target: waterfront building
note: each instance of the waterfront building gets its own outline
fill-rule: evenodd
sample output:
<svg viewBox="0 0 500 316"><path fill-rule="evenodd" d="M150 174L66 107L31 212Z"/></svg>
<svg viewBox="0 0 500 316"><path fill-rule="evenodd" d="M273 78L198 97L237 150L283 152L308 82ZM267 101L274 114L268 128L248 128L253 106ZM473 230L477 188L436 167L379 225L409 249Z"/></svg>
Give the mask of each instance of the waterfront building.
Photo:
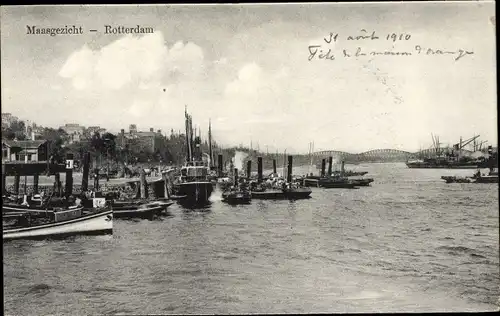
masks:
<svg viewBox="0 0 500 316"><path fill-rule="evenodd" d="M20 161L18 162L31 161L47 161L48 157L48 147L49 145L47 140L27 140L19 141L15 140L11 141L6 140L2 140L2 162L6 161L13 162Z"/></svg>

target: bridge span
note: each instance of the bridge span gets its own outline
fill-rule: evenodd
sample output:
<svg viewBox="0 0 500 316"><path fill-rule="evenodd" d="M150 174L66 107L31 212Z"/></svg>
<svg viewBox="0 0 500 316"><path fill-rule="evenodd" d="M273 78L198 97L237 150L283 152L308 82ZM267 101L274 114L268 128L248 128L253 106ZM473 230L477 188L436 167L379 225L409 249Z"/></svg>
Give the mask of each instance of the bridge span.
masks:
<svg viewBox="0 0 500 316"><path fill-rule="evenodd" d="M404 162L409 159L413 159L417 157L419 153L413 153L405 151L394 149L377 149L359 153L352 153L341 151L332 150L322 151L317 152L313 153L314 156L320 158L327 158L331 156L336 160L342 160L348 163L355 162Z"/></svg>

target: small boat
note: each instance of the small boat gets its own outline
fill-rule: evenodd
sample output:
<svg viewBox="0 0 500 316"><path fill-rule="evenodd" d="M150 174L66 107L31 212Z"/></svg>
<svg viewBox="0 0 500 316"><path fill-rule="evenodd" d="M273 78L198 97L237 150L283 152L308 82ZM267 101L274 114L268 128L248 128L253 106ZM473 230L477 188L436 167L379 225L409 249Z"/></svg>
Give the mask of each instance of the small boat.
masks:
<svg viewBox="0 0 500 316"><path fill-rule="evenodd" d="M472 181L470 177L466 177L450 176L441 176L441 179L445 180L446 183L471 183Z"/></svg>
<svg viewBox="0 0 500 316"><path fill-rule="evenodd" d="M474 183L499 183L498 168L494 169L495 168L490 168L490 171L488 175L482 175L479 169L475 175L473 175L472 179L474 179Z"/></svg>
<svg viewBox="0 0 500 316"><path fill-rule="evenodd" d="M375 180L372 178L364 178L354 179L350 178L349 181L353 183L354 183L355 186L370 186L370 184Z"/></svg>
<svg viewBox="0 0 500 316"><path fill-rule="evenodd" d="M151 219L162 214L174 202L168 201L156 201L150 202L137 200L135 201L113 201L111 205L113 212L115 218L144 218Z"/></svg>
<svg viewBox="0 0 500 316"><path fill-rule="evenodd" d="M290 183L282 182L272 186L267 186L260 184L253 184L252 194L252 198L257 199L288 199L292 200L301 199L305 199L310 198L312 191L310 188L302 186L296 182Z"/></svg>
<svg viewBox="0 0 500 316"><path fill-rule="evenodd" d="M226 191L222 193L222 200L227 203L230 204L247 204L251 203L252 195L250 191L238 190L229 190L231 191Z"/></svg>
<svg viewBox="0 0 500 316"><path fill-rule="evenodd" d="M57 238L74 235L93 235L112 234L113 222L113 215L112 210L106 208L102 209L85 209L82 207L71 208L58 210L26 209L23 211L3 213L3 240L24 239L32 239Z"/></svg>
<svg viewBox="0 0 500 316"><path fill-rule="evenodd" d="M344 172L344 176L346 177L359 176L363 176L369 173L367 172L369 171L361 171L345 170ZM340 176L342 172L343 171L335 171L331 174L334 176L338 175Z"/></svg>
<svg viewBox="0 0 500 316"><path fill-rule="evenodd" d="M329 188L347 188L351 189L356 187L356 183L346 178L336 177L326 177L310 176L303 179L304 186L314 187Z"/></svg>

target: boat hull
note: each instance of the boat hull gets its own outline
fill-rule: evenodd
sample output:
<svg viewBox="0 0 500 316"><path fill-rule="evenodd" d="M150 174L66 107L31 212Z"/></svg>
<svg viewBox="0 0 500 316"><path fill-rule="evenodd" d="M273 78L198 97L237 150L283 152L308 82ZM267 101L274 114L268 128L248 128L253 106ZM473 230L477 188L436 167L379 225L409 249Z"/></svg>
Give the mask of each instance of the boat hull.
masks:
<svg viewBox="0 0 500 316"><path fill-rule="evenodd" d="M312 187L331 188L355 188L356 184L350 181L335 181L326 179L310 178L308 179L304 179L303 184L306 186Z"/></svg>
<svg viewBox="0 0 500 316"><path fill-rule="evenodd" d="M235 193L222 193L222 201L223 201L229 204L249 204L252 200L252 194L248 192L237 192Z"/></svg>
<svg viewBox="0 0 500 316"><path fill-rule="evenodd" d="M20 228L9 228L3 230L3 237L4 241L18 239L33 239L58 238L75 235L97 235L112 234L113 226L113 214L111 210L107 210L102 212L85 215L81 217L64 221Z"/></svg>
<svg viewBox="0 0 500 316"><path fill-rule="evenodd" d="M113 214L114 218L152 218L161 215L166 208L172 204L172 202L168 203L160 202L155 203L151 203L150 205L140 206L133 205L127 206L123 206L113 207Z"/></svg>
<svg viewBox="0 0 500 316"><path fill-rule="evenodd" d="M268 190L261 192L256 191L252 191L252 199L289 199L293 200L298 199L305 199L310 198L312 191L305 189L299 189L295 190Z"/></svg>
<svg viewBox="0 0 500 316"><path fill-rule="evenodd" d="M499 183L499 179L498 175L496 176L484 176L476 178L475 183Z"/></svg>
<svg viewBox="0 0 500 316"><path fill-rule="evenodd" d="M182 199L178 201L182 202L187 203L201 204L208 203L211 195L213 191L213 183L206 181L201 182L188 182L179 184L175 186L175 196L186 196Z"/></svg>
<svg viewBox="0 0 500 316"><path fill-rule="evenodd" d="M370 185L374 180L370 178L368 179L355 179L349 180L356 186L370 186Z"/></svg>

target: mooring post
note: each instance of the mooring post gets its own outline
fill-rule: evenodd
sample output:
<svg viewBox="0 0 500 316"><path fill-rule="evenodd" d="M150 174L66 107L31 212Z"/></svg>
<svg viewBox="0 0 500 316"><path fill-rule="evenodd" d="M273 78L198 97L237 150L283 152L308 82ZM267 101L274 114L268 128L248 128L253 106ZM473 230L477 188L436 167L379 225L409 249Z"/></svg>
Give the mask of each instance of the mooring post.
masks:
<svg viewBox="0 0 500 316"><path fill-rule="evenodd" d="M330 156L328 162L328 176L331 176L332 174L333 158L334 157Z"/></svg>
<svg viewBox="0 0 500 316"><path fill-rule="evenodd" d="M327 159L322 159L321 166L321 177L325 177L326 160Z"/></svg>
<svg viewBox="0 0 500 316"><path fill-rule="evenodd" d="M38 194L39 177L39 174L37 173L35 173L33 177L33 194Z"/></svg>
<svg viewBox="0 0 500 316"><path fill-rule="evenodd" d="M15 174L14 183L14 193L17 195L19 195L20 183L20 175L17 171Z"/></svg>
<svg viewBox="0 0 500 316"><path fill-rule="evenodd" d="M73 185L73 166L74 162L73 158L73 154L69 153L68 153L66 157L66 171L65 192L66 199L67 198L72 195Z"/></svg>
<svg viewBox="0 0 500 316"><path fill-rule="evenodd" d="M6 172L2 171L2 195L5 195L7 190L6 187L7 189L6 182L6 176L7 178Z"/></svg>
<svg viewBox="0 0 500 316"><path fill-rule="evenodd" d="M162 174L164 186L164 197L168 199L170 199L170 195L168 187L169 182L169 178L168 177L167 172L163 172Z"/></svg>
<svg viewBox="0 0 500 316"><path fill-rule="evenodd" d="M61 186L60 175L59 171L56 171L54 175L55 179L54 185L55 191L55 193L58 195L56 196L61 196Z"/></svg>
<svg viewBox="0 0 500 316"><path fill-rule="evenodd" d="M97 192L99 189L99 170L98 168L94 168L94 192Z"/></svg>
<svg viewBox="0 0 500 316"><path fill-rule="evenodd" d="M290 183L292 182L293 163L293 156L289 155L291 156L288 156L288 163L287 182Z"/></svg>
<svg viewBox="0 0 500 316"><path fill-rule="evenodd" d="M90 162L90 153L86 152L83 157L83 166L82 185L82 193L87 191L88 189L89 180Z"/></svg>
<svg viewBox="0 0 500 316"><path fill-rule="evenodd" d="M142 199L145 199L147 197L146 190L146 177L145 170L141 168L140 175L140 195Z"/></svg>
<svg viewBox="0 0 500 316"><path fill-rule="evenodd" d="M273 174L277 174L277 166L276 159L273 159Z"/></svg>
<svg viewBox="0 0 500 316"><path fill-rule="evenodd" d="M247 160L247 170L246 168L247 174L247 179L250 179L251 175L251 167L252 163L250 159L248 162Z"/></svg>

